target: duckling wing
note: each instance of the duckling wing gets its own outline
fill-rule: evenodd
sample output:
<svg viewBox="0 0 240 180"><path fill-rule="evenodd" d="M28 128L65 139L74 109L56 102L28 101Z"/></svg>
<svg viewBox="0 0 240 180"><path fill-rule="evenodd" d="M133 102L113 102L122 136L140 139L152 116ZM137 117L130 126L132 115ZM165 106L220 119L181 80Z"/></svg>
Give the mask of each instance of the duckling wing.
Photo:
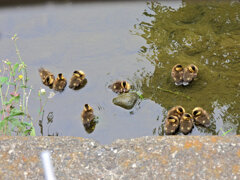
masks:
<svg viewBox="0 0 240 180"><path fill-rule="evenodd" d="M180 84L183 80L183 71L180 72L172 71L171 75L175 83L180 85Z"/></svg>

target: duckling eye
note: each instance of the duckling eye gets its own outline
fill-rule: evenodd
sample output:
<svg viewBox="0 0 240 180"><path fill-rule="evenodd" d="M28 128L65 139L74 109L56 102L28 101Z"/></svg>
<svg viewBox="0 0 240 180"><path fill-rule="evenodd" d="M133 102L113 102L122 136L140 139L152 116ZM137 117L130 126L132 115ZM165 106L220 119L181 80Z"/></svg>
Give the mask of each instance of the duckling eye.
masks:
<svg viewBox="0 0 240 180"><path fill-rule="evenodd" d="M194 111L193 114L196 115L197 115L198 111Z"/></svg>
<svg viewBox="0 0 240 180"><path fill-rule="evenodd" d="M126 87L126 83L127 82L123 81L123 87Z"/></svg>
<svg viewBox="0 0 240 180"><path fill-rule="evenodd" d="M195 71L195 67L193 66L191 66L192 70Z"/></svg>
<svg viewBox="0 0 240 180"><path fill-rule="evenodd" d="M177 65L176 67L178 68L182 68L182 65Z"/></svg>
<svg viewBox="0 0 240 180"><path fill-rule="evenodd" d="M184 115L187 117L190 117L190 115L188 114Z"/></svg>
<svg viewBox="0 0 240 180"><path fill-rule="evenodd" d="M48 76L46 79L47 84L48 82L49 84L50 79Z"/></svg>
<svg viewBox="0 0 240 180"><path fill-rule="evenodd" d="M181 112L182 114L183 110L182 108L181 108L179 108L179 112Z"/></svg>

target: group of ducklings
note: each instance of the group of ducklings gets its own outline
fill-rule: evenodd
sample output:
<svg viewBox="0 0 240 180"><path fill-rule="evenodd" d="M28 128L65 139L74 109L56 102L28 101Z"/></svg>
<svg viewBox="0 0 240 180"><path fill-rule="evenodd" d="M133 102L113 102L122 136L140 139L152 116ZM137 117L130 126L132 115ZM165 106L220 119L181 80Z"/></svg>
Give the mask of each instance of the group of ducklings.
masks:
<svg viewBox="0 0 240 180"><path fill-rule="evenodd" d="M188 113L185 113L185 109L181 106L178 106L174 107L168 111L167 117L165 121L165 125L164 129L166 134L169 135L175 134L179 128L182 133L186 135L186 134L190 133L193 127L193 123L195 123L197 125L208 126L210 123L209 116L207 112L202 108L201 107L197 107L192 110L192 114Z"/></svg>
<svg viewBox="0 0 240 180"><path fill-rule="evenodd" d="M203 109L201 107L197 107L193 109L192 114L185 113L185 109L181 106L177 106L169 110L165 121L165 125L164 130L167 135L175 134L180 126L180 130L183 134L187 134L192 131L194 121L196 125L208 126L210 122L208 113ZM176 85L182 85L186 86L197 77L198 69L195 65L191 64L184 68L181 64L176 64L172 69L171 75ZM54 75L49 71L43 68L40 68L39 71L41 79L43 84L56 91L62 92L65 88L67 84L67 80L64 77L62 73L59 73L56 79ZM71 78L69 88L76 90L80 89L82 87L86 84L86 80L85 73L80 70L75 70ZM89 104L85 104L81 115L83 124L86 130L89 129L94 121L95 117L93 109ZM130 84L126 81L116 81L116 82L108 86L113 92L118 93L128 93L131 87Z"/></svg>
<svg viewBox="0 0 240 180"><path fill-rule="evenodd" d="M65 88L67 84L67 80L66 79L63 75L62 73L59 73L55 79L55 76L51 72L46 69L42 68L39 69L40 76L42 80L42 83L50 88L55 90L56 91L62 92ZM76 90L81 88L85 83L86 81L85 74L84 72L80 70L75 70L77 71L74 71L72 76L70 80L70 83L69 88Z"/></svg>
<svg viewBox="0 0 240 180"><path fill-rule="evenodd" d="M66 88L67 82L66 78L64 77L62 73L59 73L55 79L55 76L50 71L44 68L40 68L39 71L40 76L43 84L56 91L61 92ZM81 114L82 120L85 129L89 134L93 131L96 124L95 120L94 122L95 116L93 110L93 109L89 104L85 104L83 110ZM70 80L69 88L76 90L77 90L81 89L85 85L87 81L86 76L84 72L80 70L75 70L77 71L74 71L72 76ZM116 82L109 86L109 88L111 88L113 92L118 93L128 93L131 87L130 84L126 81L116 81Z"/></svg>
<svg viewBox="0 0 240 180"><path fill-rule="evenodd" d="M196 65L192 64L187 66L188 67L182 68L184 67L180 64L176 64L172 69L171 75L175 83L175 85L179 86L182 85L186 86L196 78L198 73L198 69Z"/></svg>

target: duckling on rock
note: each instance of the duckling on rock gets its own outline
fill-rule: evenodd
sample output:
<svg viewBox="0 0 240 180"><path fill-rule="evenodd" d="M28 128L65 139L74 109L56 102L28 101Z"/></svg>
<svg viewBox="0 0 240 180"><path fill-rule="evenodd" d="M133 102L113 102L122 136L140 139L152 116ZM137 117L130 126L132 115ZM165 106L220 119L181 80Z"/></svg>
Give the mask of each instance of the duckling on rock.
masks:
<svg viewBox="0 0 240 180"><path fill-rule="evenodd" d="M185 109L181 106L176 106L174 107L168 111L168 115L166 116L170 117L171 115L176 116L177 116L180 120L182 116L185 112Z"/></svg>
<svg viewBox="0 0 240 180"><path fill-rule="evenodd" d="M66 80L62 74L63 73L59 73L57 78L55 80L53 84L53 89L56 91L62 92L66 86L67 85L67 81Z"/></svg>
<svg viewBox="0 0 240 180"><path fill-rule="evenodd" d="M190 65L185 68L184 67L183 80L183 85L186 86L197 77L198 70L197 66L196 66L192 64Z"/></svg>
<svg viewBox="0 0 240 180"><path fill-rule="evenodd" d="M187 113L185 113L180 120L180 131L185 135L189 133L189 131L190 133L193 127L193 119L191 114Z"/></svg>
<svg viewBox="0 0 240 180"><path fill-rule="evenodd" d="M130 85L127 81L116 81L116 82L109 86L109 88L110 88L114 91L112 92L119 93L125 93L129 92L131 86Z"/></svg>
<svg viewBox="0 0 240 180"><path fill-rule="evenodd" d="M77 71L78 70L74 71L70 81L69 88L76 90L80 89L80 88L84 87L87 82L86 78L85 77L85 73L82 71L79 70Z"/></svg>
<svg viewBox="0 0 240 180"><path fill-rule="evenodd" d="M95 118L94 112L93 114L93 110L91 106L87 104L84 105L84 110L83 110L81 115L83 124L85 128L88 128L91 124L92 120L93 122Z"/></svg>
<svg viewBox="0 0 240 180"><path fill-rule="evenodd" d="M176 133L177 130L179 126L179 118L176 116L171 115L170 117L169 115L165 121L165 125L164 129L166 134L169 135Z"/></svg>
<svg viewBox="0 0 240 180"><path fill-rule="evenodd" d="M43 68L40 68L39 71L40 76L43 84L47 86L52 89L55 78L55 76L49 71Z"/></svg>
<svg viewBox="0 0 240 180"><path fill-rule="evenodd" d="M184 70L182 66L183 65L177 64L172 68L172 70L171 75L175 83L175 85L176 85L178 86L183 84L183 74Z"/></svg>
<svg viewBox="0 0 240 180"><path fill-rule="evenodd" d="M204 109L200 107L197 107L193 109L192 114L193 117L195 121L196 126L197 125L208 126L210 124L210 120L208 119L210 119L208 114Z"/></svg>

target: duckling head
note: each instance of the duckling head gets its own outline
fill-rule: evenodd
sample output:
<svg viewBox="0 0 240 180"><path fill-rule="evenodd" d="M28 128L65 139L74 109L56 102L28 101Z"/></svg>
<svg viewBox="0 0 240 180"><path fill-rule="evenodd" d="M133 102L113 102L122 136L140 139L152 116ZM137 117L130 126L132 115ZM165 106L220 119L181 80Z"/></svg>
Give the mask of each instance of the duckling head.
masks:
<svg viewBox="0 0 240 180"><path fill-rule="evenodd" d="M183 70L183 69L182 65L178 64L176 65L175 66L175 71L179 72Z"/></svg>
<svg viewBox="0 0 240 180"><path fill-rule="evenodd" d="M192 73L196 73L197 71L197 67L194 65L190 65L188 68L188 70Z"/></svg>
<svg viewBox="0 0 240 180"><path fill-rule="evenodd" d="M175 123L178 119L178 118L179 117L175 116L172 115L168 117L168 121L171 123Z"/></svg>
<svg viewBox="0 0 240 180"><path fill-rule="evenodd" d="M180 115L182 116L185 112L185 109L181 106L177 106L176 108L176 112Z"/></svg>
<svg viewBox="0 0 240 180"><path fill-rule="evenodd" d="M186 112L183 116L183 120L187 120L188 121L192 119L192 118L191 114L187 113Z"/></svg>
<svg viewBox="0 0 240 180"><path fill-rule="evenodd" d="M121 87L123 88L123 92L125 92L129 90L130 88L130 84L128 82L124 81L121 82Z"/></svg>
<svg viewBox="0 0 240 180"><path fill-rule="evenodd" d="M200 116L202 113L202 109L199 107L197 107L193 109L192 113L194 117Z"/></svg>
<svg viewBox="0 0 240 180"><path fill-rule="evenodd" d="M58 80L62 80L65 79L62 73L59 73L57 78Z"/></svg>
<svg viewBox="0 0 240 180"><path fill-rule="evenodd" d="M75 70L77 71L74 71L73 75L80 78L81 79L85 79L85 73L84 72L79 70L80 71Z"/></svg>
<svg viewBox="0 0 240 180"><path fill-rule="evenodd" d="M47 84L51 85L52 83L53 85L54 79L51 77L53 76L47 76L46 80L45 80Z"/></svg>
<svg viewBox="0 0 240 180"><path fill-rule="evenodd" d="M85 104L84 107L84 111L92 111L93 110L91 106L87 104Z"/></svg>

